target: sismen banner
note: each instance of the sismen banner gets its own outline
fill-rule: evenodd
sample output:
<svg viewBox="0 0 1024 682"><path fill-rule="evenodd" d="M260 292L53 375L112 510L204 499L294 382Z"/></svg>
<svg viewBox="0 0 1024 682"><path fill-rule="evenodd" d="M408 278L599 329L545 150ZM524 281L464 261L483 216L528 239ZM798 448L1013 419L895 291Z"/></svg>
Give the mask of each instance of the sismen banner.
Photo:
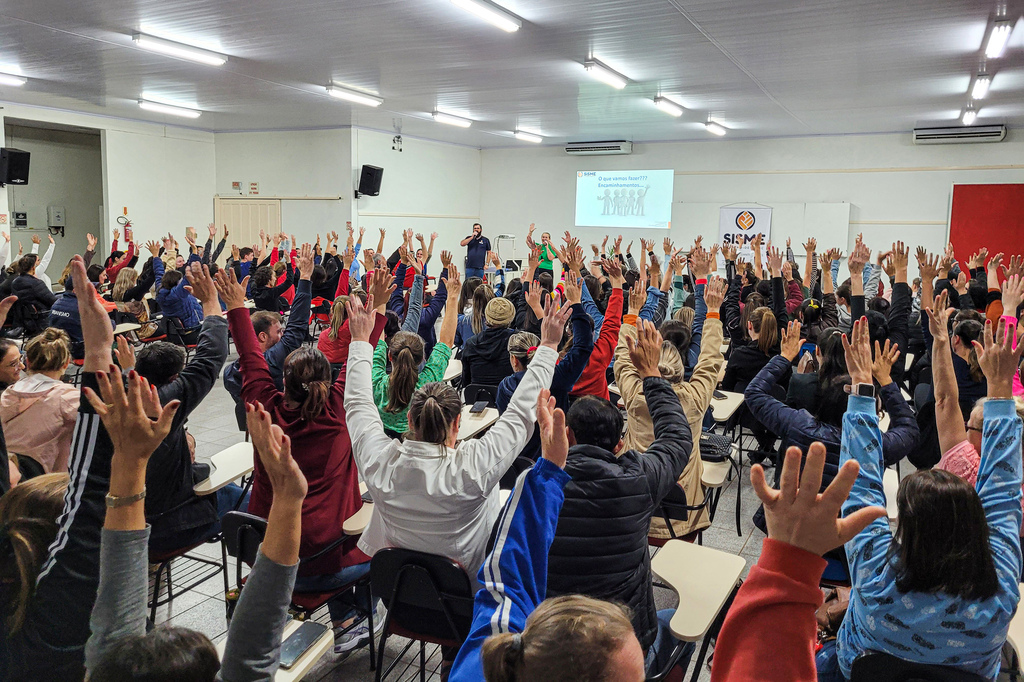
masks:
<svg viewBox="0 0 1024 682"><path fill-rule="evenodd" d="M753 261L753 253L750 243L759 232L762 236L762 262L766 264L766 254L767 244L771 237L771 229L772 207L750 207L724 206L720 208L719 242L723 245L732 245L738 243L741 236L744 244L738 256L749 263ZM719 253L719 267L724 269L724 257Z"/></svg>

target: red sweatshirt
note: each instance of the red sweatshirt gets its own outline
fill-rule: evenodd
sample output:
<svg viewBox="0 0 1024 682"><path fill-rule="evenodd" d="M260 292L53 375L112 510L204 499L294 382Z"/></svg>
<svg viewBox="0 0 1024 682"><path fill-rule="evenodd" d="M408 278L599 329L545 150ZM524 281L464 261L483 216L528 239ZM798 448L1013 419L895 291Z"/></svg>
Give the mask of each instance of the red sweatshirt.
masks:
<svg viewBox="0 0 1024 682"><path fill-rule="evenodd" d="M621 326L623 302L623 290L617 286L610 294L602 326L587 364L571 391L572 396L592 395L606 399L610 399L606 371L613 357Z"/></svg>
<svg viewBox="0 0 1024 682"><path fill-rule="evenodd" d="M294 303L295 289L293 285L280 295L287 300L289 305ZM279 249L272 249L270 265L272 268L279 260ZM288 276L287 270L279 276L275 283L275 287L284 283ZM293 249L290 256L292 267L296 268L296 260L297 252Z"/></svg>
<svg viewBox="0 0 1024 682"><path fill-rule="evenodd" d="M273 422L281 427L292 440L292 452L309 485L308 493L303 503L300 546L300 556L311 556L340 537L342 522L360 509L362 505L358 484L358 475L345 420L344 399L346 373L343 369L330 389L326 406L316 418L307 421L301 417L299 409L288 407L283 392L277 390L254 332L248 309L243 307L228 311L229 328L238 350L243 383L242 398L245 402L260 401L271 414ZM356 546L354 538L300 569L300 576L337 572L344 567L369 560ZM249 513L266 518L269 513L273 495L269 478L256 457ZM384 317L378 314L371 343L375 344L384 327Z"/></svg>
<svg viewBox="0 0 1024 682"><path fill-rule="evenodd" d="M767 682L816 682L817 677L814 654L817 627L814 613L824 600L818 584L827 562L820 557L791 545L765 538L759 561L751 570L731 607L715 646L711 678L713 682L730 682L736 680Z"/></svg>
<svg viewBox="0 0 1024 682"><path fill-rule="evenodd" d="M113 264L105 270L109 282L113 283L116 279L118 273L131 261L135 254L135 247L134 242L129 241L126 256L120 264ZM117 241L115 240L112 244L112 253L116 251Z"/></svg>

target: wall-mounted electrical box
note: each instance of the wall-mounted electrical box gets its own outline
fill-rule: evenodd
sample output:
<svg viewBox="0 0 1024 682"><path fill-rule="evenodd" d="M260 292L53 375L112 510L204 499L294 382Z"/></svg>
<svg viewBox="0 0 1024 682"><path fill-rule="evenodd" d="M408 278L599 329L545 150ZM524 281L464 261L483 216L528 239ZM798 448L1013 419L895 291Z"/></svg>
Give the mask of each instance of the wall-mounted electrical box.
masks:
<svg viewBox="0 0 1024 682"><path fill-rule="evenodd" d="M65 208L62 206L54 206L52 205L47 207L47 211L48 227L65 227Z"/></svg>
<svg viewBox="0 0 1024 682"><path fill-rule="evenodd" d="M27 228L28 224L27 216L27 212L14 212L14 227L22 227Z"/></svg>

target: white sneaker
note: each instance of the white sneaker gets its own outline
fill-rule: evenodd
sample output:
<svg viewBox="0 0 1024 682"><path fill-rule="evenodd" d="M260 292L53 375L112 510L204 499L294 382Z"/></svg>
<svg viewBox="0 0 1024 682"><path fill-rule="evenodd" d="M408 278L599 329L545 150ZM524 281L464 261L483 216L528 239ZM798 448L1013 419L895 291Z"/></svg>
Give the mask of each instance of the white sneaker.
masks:
<svg viewBox="0 0 1024 682"><path fill-rule="evenodd" d="M367 645L371 636L368 624L368 619L363 618L351 629L347 633L335 636L334 654L347 655L354 651ZM386 615L386 609L379 600L374 615L374 629L373 636L377 635L382 631Z"/></svg>

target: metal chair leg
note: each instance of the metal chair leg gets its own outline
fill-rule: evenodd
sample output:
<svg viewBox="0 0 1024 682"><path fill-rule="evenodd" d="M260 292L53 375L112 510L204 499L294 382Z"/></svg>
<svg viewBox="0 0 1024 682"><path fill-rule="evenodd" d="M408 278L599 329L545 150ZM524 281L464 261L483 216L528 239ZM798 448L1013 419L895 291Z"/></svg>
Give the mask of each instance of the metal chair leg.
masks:
<svg viewBox="0 0 1024 682"><path fill-rule="evenodd" d="M702 668L705 656L706 656L709 644L709 639L706 635L702 641L697 660L696 659L694 670L690 682L697 682Z"/></svg>
<svg viewBox="0 0 1024 682"><path fill-rule="evenodd" d="M425 644L421 639L420 644L420 650L419 654L420 660L420 678L421 682L426 682L426 669Z"/></svg>

